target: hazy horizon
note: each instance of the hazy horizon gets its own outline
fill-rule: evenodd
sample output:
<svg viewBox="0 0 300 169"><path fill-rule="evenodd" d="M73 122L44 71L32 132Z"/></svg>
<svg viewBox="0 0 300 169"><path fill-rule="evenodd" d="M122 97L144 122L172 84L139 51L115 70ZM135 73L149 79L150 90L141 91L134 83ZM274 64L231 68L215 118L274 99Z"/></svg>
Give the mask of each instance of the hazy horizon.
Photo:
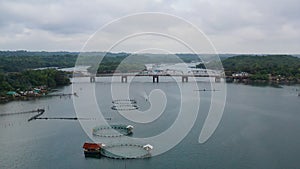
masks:
<svg viewBox="0 0 300 169"><path fill-rule="evenodd" d="M299 53L238 53L231 52L227 53L217 53L215 54L222 55L300 55L300 51ZM22 49L18 50L0 50L0 52L36 52L47 52L52 53L59 52L76 53L81 53L80 51L76 51L58 50L47 50L49 51L43 50L27 50ZM137 54L167 54L165 53L138 53L123 51L110 52L100 51L88 51L85 53L120 53ZM184 52L180 53L169 53L172 54L189 54L206 55L210 55L207 53L193 53Z"/></svg>

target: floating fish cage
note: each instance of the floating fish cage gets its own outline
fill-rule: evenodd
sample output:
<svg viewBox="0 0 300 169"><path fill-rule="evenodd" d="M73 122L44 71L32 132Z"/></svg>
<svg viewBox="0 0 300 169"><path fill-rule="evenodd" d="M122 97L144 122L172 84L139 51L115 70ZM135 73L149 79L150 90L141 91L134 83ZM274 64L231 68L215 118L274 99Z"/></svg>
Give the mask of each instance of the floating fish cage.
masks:
<svg viewBox="0 0 300 169"><path fill-rule="evenodd" d="M118 110L122 111L131 110L136 110L140 108L136 105L115 105L110 108L113 110Z"/></svg>
<svg viewBox="0 0 300 169"><path fill-rule="evenodd" d="M112 110L125 111L136 110L140 108L136 105L137 101L133 99L117 99L119 100L114 100L112 101L113 105L111 108Z"/></svg>
<svg viewBox="0 0 300 169"><path fill-rule="evenodd" d="M115 104L135 104L138 102L134 99L116 99L118 100L113 100L112 103Z"/></svg>
<svg viewBox="0 0 300 169"><path fill-rule="evenodd" d="M101 158L101 156L114 159L136 159L147 158L151 157L151 153L150 152L153 148L154 147L149 144L145 145L137 144L120 144L106 145L102 143L84 143L83 147L85 156L86 157Z"/></svg>
<svg viewBox="0 0 300 169"><path fill-rule="evenodd" d="M130 135L133 133L132 131L134 127L131 125L111 125L109 126L97 126L93 128L93 132L91 133L95 136L104 137L118 137Z"/></svg>
<svg viewBox="0 0 300 169"><path fill-rule="evenodd" d="M151 157L151 153L150 152L153 148L154 147L148 144L147 145L135 144L113 144L115 145L103 146L103 147L100 152L101 152L101 155L109 158L116 159L136 159L147 158Z"/></svg>

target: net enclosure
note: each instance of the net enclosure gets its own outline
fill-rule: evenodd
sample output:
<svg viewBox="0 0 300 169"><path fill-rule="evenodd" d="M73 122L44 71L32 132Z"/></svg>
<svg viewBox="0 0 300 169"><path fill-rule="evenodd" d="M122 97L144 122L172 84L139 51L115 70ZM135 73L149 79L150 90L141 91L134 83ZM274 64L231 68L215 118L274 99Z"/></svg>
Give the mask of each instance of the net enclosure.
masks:
<svg viewBox="0 0 300 169"><path fill-rule="evenodd" d="M135 128L131 125L127 125L117 124L118 125L102 126L98 126L94 127L92 133L94 136L105 137L118 137L131 135L133 132L133 128Z"/></svg>

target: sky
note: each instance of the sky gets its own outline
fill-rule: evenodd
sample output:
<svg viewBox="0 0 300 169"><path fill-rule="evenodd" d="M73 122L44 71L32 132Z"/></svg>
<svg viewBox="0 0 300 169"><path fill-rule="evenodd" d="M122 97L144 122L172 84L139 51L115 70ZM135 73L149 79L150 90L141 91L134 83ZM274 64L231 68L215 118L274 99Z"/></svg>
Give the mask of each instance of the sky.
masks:
<svg viewBox="0 0 300 169"><path fill-rule="evenodd" d="M0 50L58 51L82 51L96 33L98 38L96 46L93 50L102 51L112 50L108 46L117 42L129 33L137 33L141 30L160 32L177 36L187 40L194 46L201 46L197 40L197 35L191 34L191 23L202 32L218 53L282 53L291 54L300 53L300 0L294 0L174 0L106 0L17 0L0 0ZM161 37L146 35L125 42L115 49L116 52L122 51L127 52L145 51L149 48L158 48L162 51L181 53L189 53L189 50ZM140 17L132 18L132 20L116 24L110 27L108 31L97 33L102 28L112 21L142 12L153 12L167 14L171 19L156 16L151 19ZM172 16L182 18L186 23L171 18Z"/></svg>

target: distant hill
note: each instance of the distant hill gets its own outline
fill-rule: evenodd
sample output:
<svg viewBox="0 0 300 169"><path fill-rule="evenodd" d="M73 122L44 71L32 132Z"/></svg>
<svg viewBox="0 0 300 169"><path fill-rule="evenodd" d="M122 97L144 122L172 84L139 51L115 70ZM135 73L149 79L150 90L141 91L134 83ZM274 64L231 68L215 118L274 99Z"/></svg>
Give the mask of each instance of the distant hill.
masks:
<svg viewBox="0 0 300 169"><path fill-rule="evenodd" d="M21 50L19 51L0 51L0 71L5 72L19 72L24 70L45 67L72 67L75 65L79 52L68 52L64 51L58 52L48 52L44 51L38 52L34 52ZM282 73L289 74L296 74L295 70L298 65L300 55L294 55L298 57L295 57L288 55L248 55L226 54L219 54L218 56L220 57L226 70L234 72L239 71L248 71L254 73L258 71L262 73L273 73L277 74L277 70ZM106 56L102 61L102 70L103 70L109 67L117 67L119 63L123 62L130 66L136 67L135 63L139 65L147 63L171 63L184 61L185 62L197 62L201 61L197 54L190 54L182 53L174 54L179 57L177 58L170 54L132 54L123 52L119 53L91 52L87 52L82 54L90 57L80 62L90 65L95 61L91 58L93 57ZM199 54L201 57L208 58L212 55L209 54ZM125 60L129 56L131 57ZM285 72L281 69L285 69Z"/></svg>
<svg viewBox="0 0 300 169"><path fill-rule="evenodd" d="M1 51L0 54L0 71L7 72L18 72L22 71L26 69L31 69L45 67L70 67L74 66L77 58L78 53L66 52L37 52L15 51Z"/></svg>
<svg viewBox="0 0 300 169"><path fill-rule="evenodd" d="M194 54L176 54L178 58L174 57L174 55L166 54L133 54L121 52L122 53L88 52L84 53L74 52L67 52L63 51L59 52L48 52L44 51L38 52L34 52L21 50L17 51L0 51L0 71L5 72L19 72L28 69L32 69L46 67L58 67L62 68L67 67L74 67L79 54L87 56L82 60L80 60L82 64L93 65L94 63L95 57L104 56L105 54L105 58L101 61L104 65L103 69L110 67L117 67L122 61L127 62L129 66L136 67L132 64L139 64L138 68L139 67L144 64L149 63L171 63L184 61L185 62L195 62L200 61L198 55ZM131 57L125 60L129 56Z"/></svg>
<svg viewBox="0 0 300 169"><path fill-rule="evenodd" d="M274 76L278 76L296 78L300 79L300 58L294 56L288 55L238 55L240 56L236 56L228 58L222 61L225 70L228 75L235 72L247 72L256 75L265 75L270 74Z"/></svg>
<svg viewBox="0 0 300 169"><path fill-rule="evenodd" d="M296 55L292 55L299 58L300 58L300 54L294 54Z"/></svg>

